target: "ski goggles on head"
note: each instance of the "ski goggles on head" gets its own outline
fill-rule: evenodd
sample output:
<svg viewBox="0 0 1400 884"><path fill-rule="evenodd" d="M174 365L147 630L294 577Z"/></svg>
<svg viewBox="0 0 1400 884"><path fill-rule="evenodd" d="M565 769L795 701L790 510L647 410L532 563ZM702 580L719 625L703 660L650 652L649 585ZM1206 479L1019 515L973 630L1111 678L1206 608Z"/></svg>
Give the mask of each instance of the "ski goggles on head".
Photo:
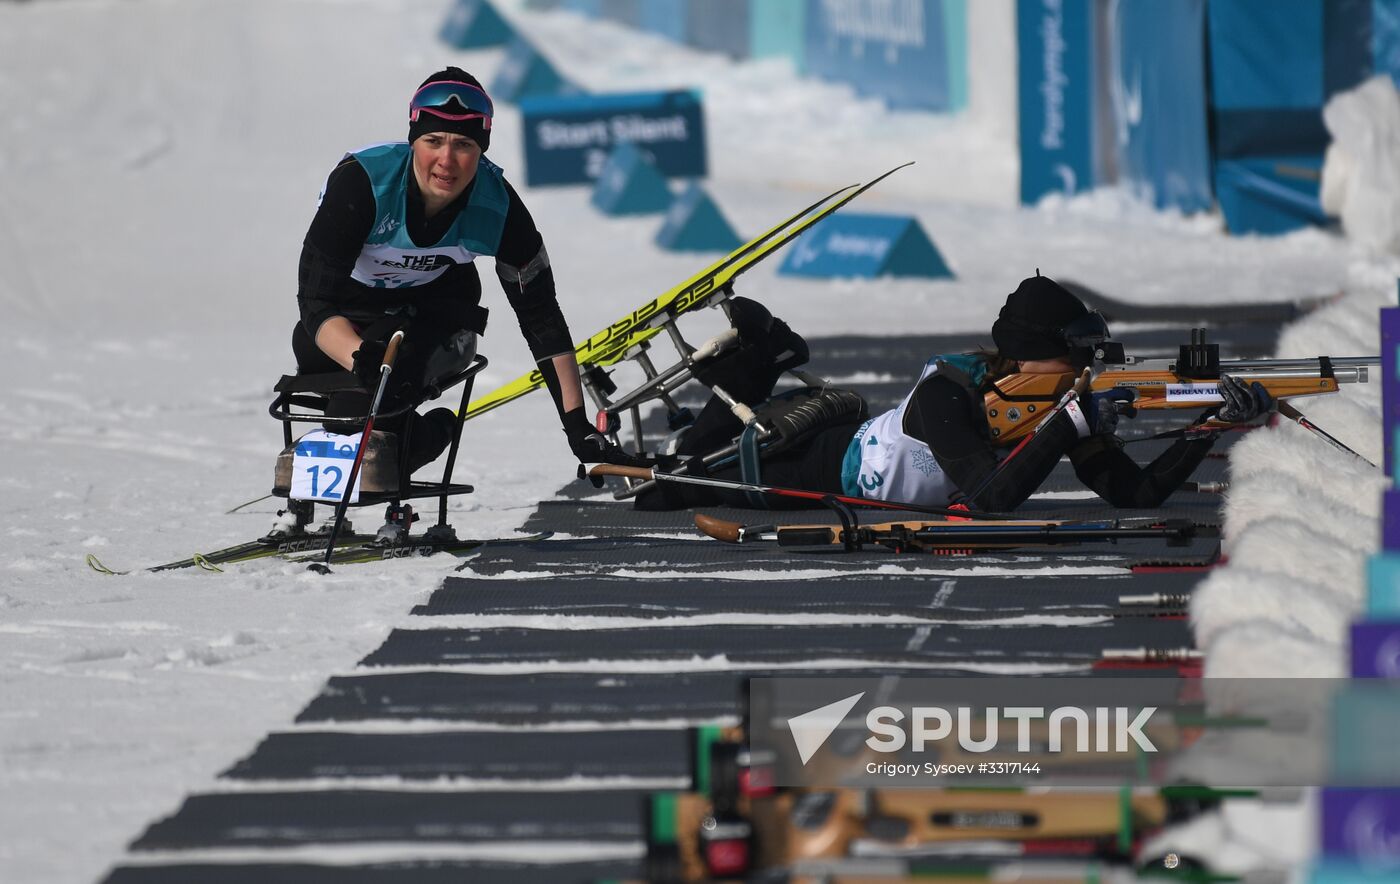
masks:
<svg viewBox="0 0 1400 884"><path fill-rule="evenodd" d="M454 81L437 81L425 85L416 92L410 102L410 121L417 122L421 113L425 112L444 119L457 121L475 119L482 119L484 128L489 129L493 115L493 103L482 88L464 82Z"/></svg>

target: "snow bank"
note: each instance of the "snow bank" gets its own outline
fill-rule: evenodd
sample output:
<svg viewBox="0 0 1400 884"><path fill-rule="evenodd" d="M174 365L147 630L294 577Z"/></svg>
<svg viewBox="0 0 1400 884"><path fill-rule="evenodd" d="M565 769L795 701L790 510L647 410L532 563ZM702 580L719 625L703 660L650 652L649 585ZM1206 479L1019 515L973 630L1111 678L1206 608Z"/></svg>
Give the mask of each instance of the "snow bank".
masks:
<svg viewBox="0 0 1400 884"><path fill-rule="evenodd" d="M1284 420L1268 428L1253 431L1230 450L1230 491L1225 504L1225 566L1215 569L1194 594L1190 612L1208 678L1344 678L1348 676L1348 626L1365 607L1365 562L1379 547L1381 495L1388 482L1380 470L1336 449L1294 423ZM1145 843L1141 857L1155 857L1171 851L1207 859L1216 873L1296 868L1317 854L1316 795L1305 800L1275 804L1231 800L1219 810L1167 830ZM1284 330L1278 346L1278 357L1369 355L1379 352L1378 309L1395 303L1396 265L1389 261L1363 261L1353 265L1344 296ZM1344 386L1342 393L1297 402L1307 417L1376 464L1382 459L1381 378L1375 370L1368 384Z"/></svg>
<svg viewBox="0 0 1400 884"><path fill-rule="evenodd" d="M1206 675L1217 677L1277 677L1282 662L1299 678L1343 675L1347 626L1364 605L1364 562L1379 546L1380 495L1387 481L1381 471L1334 448L1314 434L1284 419L1273 427L1253 431L1231 449L1231 488L1225 504L1225 550L1230 564L1215 570L1196 592L1191 611L1199 645L1206 653ZM1277 348L1279 357L1368 355L1379 352L1378 309L1394 301L1395 267L1355 266L1345 295L1286 329ZM1346 385L1340 394L1300 400L1297 405L1309 418L1374 463L1380 463L1382 446L1379 371L1368 384ZM1261 643L1289 655L1260 652Z"/></svg>
<svg viewBox="0 0 1400 884"><path fill-rule="evenodd" d="M1380 74L1353 89L1334 95L1324 107L1324 122L1334 139L1325 156L1321 188L1323 209L1340 217L1347 235L1361 247L1374 254L1400 254L1400 93L1389 74Z"/></svg>

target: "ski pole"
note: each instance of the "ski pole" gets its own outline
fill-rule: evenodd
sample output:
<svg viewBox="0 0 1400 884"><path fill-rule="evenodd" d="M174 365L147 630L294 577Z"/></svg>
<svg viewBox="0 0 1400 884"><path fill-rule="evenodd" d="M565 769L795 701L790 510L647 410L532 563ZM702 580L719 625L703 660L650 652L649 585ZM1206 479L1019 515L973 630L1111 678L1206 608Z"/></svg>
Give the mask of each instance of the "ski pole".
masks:
<svg viewBox="0 0 1400 884"><path fill-rule="evenodd" d="M1352 455L1374 468L1378 469L1377 465L1340 441L1312 422L1297 409L1284 400L1278 400L1277 405L1278 413L1292 420L1300 426L1316 434L1334 447Z"/></svg>
<svg viewBox="0 0 1400 884"><path fill-rule="evenodd" d="M741 492L768 494L773 496L809 500L828 504L833 503L872 508L926 513L961 519L990 519L1003 520L1007 518L1004 514L976 512L897 501L858 497L777 486L663 472L647 467L638 467L609 464L597 464L590 469L588 475L596 477L607 476L678 483Z"/></svg>
<svg viewBox="0 0 1400 884"><path fill-rule="evenodd" d="M245 502L225 512L225 514L233 514L246 507L270 498L274 496L273 494L268 494L258 498Z"/></svg>
<svg viewBox="0 0 1400 884"><path fill-rule="evenodd" d="M386 391L393 363L405 332L401 330L395 332L388 343L380 369L380 378L370 407L344 491L336 506L335 516L329 537L323 562L310 564L309 569L324 574L330 573L330 564L335 547L335 543L342 526L350 497L354 489L379 407Z"/></svg>

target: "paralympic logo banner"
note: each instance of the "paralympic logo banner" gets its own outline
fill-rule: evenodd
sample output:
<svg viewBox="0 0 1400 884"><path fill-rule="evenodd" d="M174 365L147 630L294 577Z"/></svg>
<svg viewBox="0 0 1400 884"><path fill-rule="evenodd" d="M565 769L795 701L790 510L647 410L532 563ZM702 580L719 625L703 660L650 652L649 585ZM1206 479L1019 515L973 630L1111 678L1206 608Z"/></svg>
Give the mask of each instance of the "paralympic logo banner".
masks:
<svg viewBox="0 0 1400 884"><path fill-rule="evenodd" d="M1370 683L1363 689L1344 679L1187 679L1172 677L994 677L928 678L888 676L879 678L756 678L750 680L750 757L766 768L760 777L782 787L921 788L955 786L991 787L1072 784L1078 786L1167 785L1189 781L1216 788L1297 787L1333 784L1400 785L1400 744L1393 739L1400 722L1400 682ZM1397 728L1375 728L1377 721L1393 722Z"/></svg>
<svg viewBox="0 0 1400 884"><path fill-rule="evenodd" d="M1094 133L1094 4L1086 0L1017 0L1018 86L1022 203L1030 205L1049 193L1071 194L1093 187L1095 174Z"/></svg>

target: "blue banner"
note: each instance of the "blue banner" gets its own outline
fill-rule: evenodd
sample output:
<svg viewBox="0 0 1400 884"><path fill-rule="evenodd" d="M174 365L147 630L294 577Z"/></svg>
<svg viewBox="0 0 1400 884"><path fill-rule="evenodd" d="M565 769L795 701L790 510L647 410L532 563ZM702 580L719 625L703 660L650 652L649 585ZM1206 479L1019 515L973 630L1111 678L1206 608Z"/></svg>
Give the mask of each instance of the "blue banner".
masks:
<svg viewBox="0 0 1400 884"><path fill-rule="evenodd" d="M750 54L755 58L782 56L792 59L795 69L800 72L804 70L804 52L806 4L797 0L750 0Z"/></svg>
<svg viewBox="0 0 1400 884"><path fill-rule="evenodd" d="M524 128L527 183L531 186L589 183L598 177L614 145L630 141L646 151L662 174L671 177L702 177L708 172L702 103L698 93L681 90L668 92L544 97L520 101Z"/></svg>
<svg viewBox="0 0 1400 884"><path fill-rule="evenodd" d="M1017 9L1019 135L1021 163L1021 202L1031 205L1047 194L1058 192L1070 194L1091 188L1095 184L1093 49L1094 24L1092 0L1018 0Z"/></svg>
<svg viewBox="0 0 1400 884"><path fill-rule="evenodd" d="M563 8L591 17L632 25L636 25L639 21L644 0L566 0Z"/></svg>
<svg viewBox="0 0 1400 884"><path fill-rule="evenodd" d="M1387 73L1400 83L1400 0L1374 0L1371 9L1370 34L1373 69L1375 73Z"/></svg>
<svg viewBox="0 0 1400 884"><path fill-rule="evenodd" d="M805 73L853 84L860 93L882 97L891 107L943 111L953 109L943 0L808 0L806 15Z"/></svg>
<svg viewBox="0 0 1400 884"><path fill-rule="evenodd" d="M735 58L746 58L750 55L749 30L749 0L706 0L690 3L687 14L687 43L701 50L721 52Z"/></svg>
<svg viewBox="0 0 1400 884"><path fill-rule="evenodd" d="M1394 459L1400 451L1394 443L1400 432L1400 307L1387 307L1380 309L1381 348L1381 372L1383 420L1384 471L1393 481L1400 480L1400 472ZM1398 513L1394 529L1400 539L1400 513ZM1387 544L1385 548L1400 551L1400 542L1393 547Z"/></svg>
<svg viewBox="0 0 1400 884"><path fill-rule="evenodd" d="M642 29L683 44L687 38L687 20L689 5L688 0L648 0L640 8L639 25Z"/></svg>
<svg viewBox="0 0 1400 884"><path fill-rule="evenodd" d="M1108 6L1109 94L1112 108L1119 177L1160 208L1175 207L1187 213L1210 210L1213 205L1207 99L1205 45L1205 0L1182 0L1151 4L1112 0Z"/></svg>

